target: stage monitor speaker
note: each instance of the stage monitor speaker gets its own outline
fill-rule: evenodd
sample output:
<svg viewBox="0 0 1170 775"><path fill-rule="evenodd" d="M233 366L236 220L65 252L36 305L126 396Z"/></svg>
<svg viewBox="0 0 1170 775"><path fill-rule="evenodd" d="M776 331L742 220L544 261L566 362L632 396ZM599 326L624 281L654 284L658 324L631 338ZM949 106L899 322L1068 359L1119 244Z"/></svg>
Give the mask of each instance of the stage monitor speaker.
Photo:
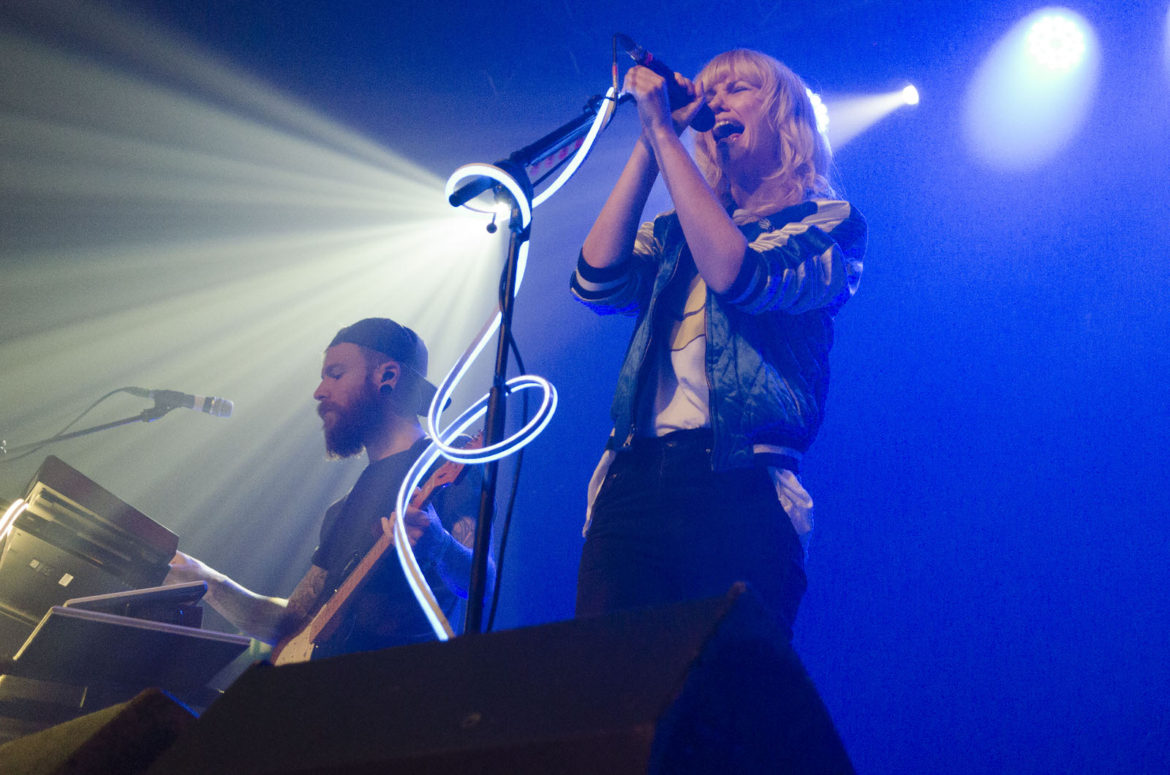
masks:
<svg viewBox="0 0 1170 775"><path fill-rule="evenodd" d="M576 620L277 667L262 663L248 670L151 769L149 773L318 774L426 773L430 775L621 774L848 773L854 772L827 711L798 658L752 594L737 586L724 598Z"/></svg>
<svg viewBox="0 0 1170 775"><path fill-rule="evenodd" d="M195 715L159 689L149 689L127 701L0 745L0 773L15 775L140 775L172 744L183 730L195 723Z"/></svg>

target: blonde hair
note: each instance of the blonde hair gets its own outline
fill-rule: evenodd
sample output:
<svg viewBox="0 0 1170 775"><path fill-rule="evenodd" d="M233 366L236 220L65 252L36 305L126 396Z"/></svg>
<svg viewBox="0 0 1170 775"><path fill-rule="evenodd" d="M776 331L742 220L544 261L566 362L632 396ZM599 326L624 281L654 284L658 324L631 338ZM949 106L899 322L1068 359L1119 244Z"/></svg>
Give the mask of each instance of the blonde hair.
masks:
<svg viewBox="0 0 1170 775"><path fill-rule="evenodd" d="M778 141L775 171L765 176L767 181L776 181L780 192L779 200L760 209L771 210L796 204L815 196L831 197L835 195L829 180L831 153L827 140L817 129L815 112L804 82L791 69L772 57L754 50L736 49L718 55L704 66L696 78L707 85L733 78L741 78L760 88L772 128ZM729 183L718 162L718 153L712 133L704 132L695 136L695 160L716 194L727 204L732 204Z"/></svg>

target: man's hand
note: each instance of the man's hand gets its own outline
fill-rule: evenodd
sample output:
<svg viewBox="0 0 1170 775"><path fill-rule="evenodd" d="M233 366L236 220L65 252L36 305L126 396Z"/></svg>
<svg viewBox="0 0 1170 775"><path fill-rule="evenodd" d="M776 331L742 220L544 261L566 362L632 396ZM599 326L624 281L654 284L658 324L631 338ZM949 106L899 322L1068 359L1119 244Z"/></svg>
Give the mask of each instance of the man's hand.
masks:
<svg viewBox="0 0 1170 775"><path fill-rule="evenodd" d="M201 561L181 551L177 551L170 562L168 573L163 582L164 586L196 581L214 582L220 579L221 575Z"/></svg>
<svg viewBox="0 0 1170 775"><path fill-rule="evenodd" d="M436 558L432 557L446 545L446 532L437 514L429 504L425 510L408 507L405 513L404 525L412 548L420 565L428 565ZM393 518L382 517L383 530L390 538L392 545L394 542Z"/></svg>

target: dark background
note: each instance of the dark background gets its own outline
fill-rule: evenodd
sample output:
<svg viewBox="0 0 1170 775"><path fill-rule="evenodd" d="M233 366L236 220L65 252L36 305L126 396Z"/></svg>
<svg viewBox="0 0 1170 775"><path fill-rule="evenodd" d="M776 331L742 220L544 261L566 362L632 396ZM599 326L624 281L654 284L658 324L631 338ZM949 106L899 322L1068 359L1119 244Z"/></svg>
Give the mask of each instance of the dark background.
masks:
<svg viewBox="0 0 1170 775"><path fill-rule="evenodd" d="M354 479L362 463L324 464L311 399L322 349L336 328L366 314L386 314L417 326L432 343L432 378L440 378L484 315L452 334L440 322L491 300L491 275L454 301L436 290L467 285L459 264L423 281L432 232L415 218L417 190L434 193L459 164L498 159L571 118L608 83L612 32L626 32L688 75L718 51L745 45L780 57L826 96L885 92L915 82L923 104L890 115L836 153L845 192L871 224L862 290L840 315L827 422L803 469L818 511L796 644L861 772L1164 772L1170 769L1170 611L1167 508L1167 249L1169 245L1167 9L1165 2L1073 4L1098 29L1101 80L1084 126L1058 155L1031 171L1001 171L979 163L962 142L963 93L981 59L1014 22L1041 6L1016 2L673 3L428 3L122 0L95 5L17 1L0 14L7 62L0 86L3 252L0 259L0 435L12 446L49 435L108 390L130 383L234 398L237 414L227 423L186 413L68 443L0 467L0 496L16 498L46 452L57 454L182 536L180 546L262 592L286 594L306 568L322 509ZM608 430L608 403L630 323L591 316L566 291L577 249L637 133L634 112L622 109L579 175L535 214L528 273L517 304L516 335L529 369L554 381L562 403L548 431L527 450L506 561L497 626L529 625L570 617L586 484ZM378 207L338 204L360 180L364 203L382 177L412 182L384 211L416 240L384 256L360 254L362 228L378 229ZM346 149L341 160L308 173L309 147Z"/></svg>

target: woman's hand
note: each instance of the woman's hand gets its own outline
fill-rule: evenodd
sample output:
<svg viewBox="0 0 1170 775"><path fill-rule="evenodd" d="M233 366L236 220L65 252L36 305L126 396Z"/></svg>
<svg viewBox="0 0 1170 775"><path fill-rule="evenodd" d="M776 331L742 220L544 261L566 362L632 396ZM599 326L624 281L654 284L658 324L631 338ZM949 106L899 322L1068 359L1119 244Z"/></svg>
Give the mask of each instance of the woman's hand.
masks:
<svg viewBox="0 0 1170 775"><path fill-rule="evenodd" d="M689 101L672 112L669 103L669 93L666 79L654 71L642 66L634 66L627 71L623 86L624 92L634 95L644 131L649 132L669 127L677 135L681 134L704 104L702 97L703 91L699 86L678 73L673 74L677 84L689 96Z"/></svg>

